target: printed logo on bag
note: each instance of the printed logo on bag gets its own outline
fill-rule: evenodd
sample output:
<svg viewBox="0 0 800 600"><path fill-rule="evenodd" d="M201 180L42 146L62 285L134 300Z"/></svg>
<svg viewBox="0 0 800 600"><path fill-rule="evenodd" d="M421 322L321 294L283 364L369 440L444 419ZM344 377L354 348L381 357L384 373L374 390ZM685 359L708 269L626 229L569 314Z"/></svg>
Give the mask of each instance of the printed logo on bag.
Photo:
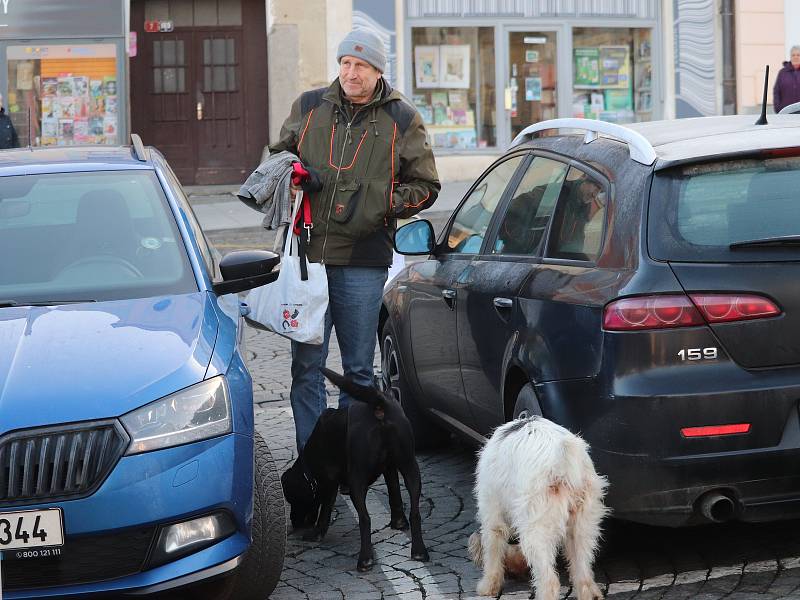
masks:
<svg viewBox="0 0 800 600"><path fill-rule="evenodd" d="M336 215L340 215L343 213L344 209L344 205L342 204L336 204L335 209L335 213Z"/></svg>
<svg viewBox="0 0 800 600"><path fill-rule="evenodd" d="M284 310L283 315L284 319L281 325L284 332L298 329L300 324L297 318L300 313L299 309L294 309L294 311Z"/></svg>

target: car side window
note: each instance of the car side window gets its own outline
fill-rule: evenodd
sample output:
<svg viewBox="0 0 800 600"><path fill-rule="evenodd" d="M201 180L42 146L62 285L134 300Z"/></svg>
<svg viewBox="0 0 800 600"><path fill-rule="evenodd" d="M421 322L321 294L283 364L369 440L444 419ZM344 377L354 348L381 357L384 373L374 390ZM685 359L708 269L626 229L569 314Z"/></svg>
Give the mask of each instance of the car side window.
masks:
<svg viewBox="0 0 800 600"><path fill-rule="evenodd" d="M209 276L213 279L215 275L215 265L214 256L200 225L183 190L182 186L173 172L169 169L164 169L163 172L171 184L181 206L187 215L187 219L193 232L208 272Z"/></svg>
<svg viewBox="0 0 800 600"><path fill-rule="evenodd" d="M450 251L455 253L474 254L479 252L493 214L509 182L525 157L521 154L512 157L496 166L481 179L458 210L450 229L448 237L448 247Z"/></svg>
<svg viewBox="0 0 800 600"><path fill-rule="evenodd" d="M507 210L498 228L497 236L492 249L492 254L504 254L533 256L540 255L540 248L569 167L563 163L542 157L536 157L529 166L514 193Z"/></svg>
<svg viewBox="0 0 800 600"><path fill-rule="evenodd" d="M600 251L605 227L607 196L606 185L588 174L574 167L570 167L562 188L549 239L547 257L555 258L592 261L596 259Z"/></svg>

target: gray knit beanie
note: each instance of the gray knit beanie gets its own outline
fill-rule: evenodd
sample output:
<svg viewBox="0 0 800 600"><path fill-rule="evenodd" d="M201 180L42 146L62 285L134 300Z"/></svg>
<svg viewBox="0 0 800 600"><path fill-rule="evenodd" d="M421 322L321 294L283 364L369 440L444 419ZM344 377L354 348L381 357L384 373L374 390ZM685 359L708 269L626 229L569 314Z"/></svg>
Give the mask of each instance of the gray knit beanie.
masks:
<svg viewBox="0 0 800 600"><path fill-rule="evenodd" d="M338 48L337 55L337 62L340 62L343 56L352 56L360 59L370 64L382 73L385 72L386 62L386 58L385 49L383 43L376 33L367 29L357 29L352 31L343 39Z"/></svg>

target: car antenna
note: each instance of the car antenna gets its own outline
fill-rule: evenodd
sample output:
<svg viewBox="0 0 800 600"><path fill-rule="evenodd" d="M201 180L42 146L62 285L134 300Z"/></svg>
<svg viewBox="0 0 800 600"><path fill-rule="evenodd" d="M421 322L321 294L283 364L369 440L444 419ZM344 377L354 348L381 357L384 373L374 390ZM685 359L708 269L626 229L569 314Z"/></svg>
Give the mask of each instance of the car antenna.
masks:
<svg viewBox="0 0 800 600"><path fill-rule="evenodd" d="M766 65L766 71L765 75L761 114L759 118L755 123L755 125L767 125L768 123L766 114L767 106L767 93L768 85L769 69L769 65Z"/></svg>

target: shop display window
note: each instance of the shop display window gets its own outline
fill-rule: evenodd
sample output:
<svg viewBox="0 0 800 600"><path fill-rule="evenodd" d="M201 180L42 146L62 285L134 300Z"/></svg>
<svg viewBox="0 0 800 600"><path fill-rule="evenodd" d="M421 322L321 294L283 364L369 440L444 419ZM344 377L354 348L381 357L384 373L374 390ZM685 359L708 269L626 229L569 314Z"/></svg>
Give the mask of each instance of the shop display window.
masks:
<svg viewBox="0 0 800 600"><path fill-rule="evenodd" d="M119 110L117 90L117 46L113 44L87 44L83 45L44 45L12 46L8 47L8 87L7 108L23 145L44 146L55 145L118 144Z"/></svg>
<svg viewBox="0 0 800 600"><path fill-rule="evenodd" d="M469 149L496 146L495 83L495 50L494 27L421 27L412 29L412 44L413 66L412 100L421 114L434 148Z"/></svg>
<svg viewBox="0 0 800 600"><path fill-rule="evenodd" d="M652 87L651 30L638 28L573 28L573 85L572 116L597 119L619 123L627 123L651 120L653 112Z"/></svg>

